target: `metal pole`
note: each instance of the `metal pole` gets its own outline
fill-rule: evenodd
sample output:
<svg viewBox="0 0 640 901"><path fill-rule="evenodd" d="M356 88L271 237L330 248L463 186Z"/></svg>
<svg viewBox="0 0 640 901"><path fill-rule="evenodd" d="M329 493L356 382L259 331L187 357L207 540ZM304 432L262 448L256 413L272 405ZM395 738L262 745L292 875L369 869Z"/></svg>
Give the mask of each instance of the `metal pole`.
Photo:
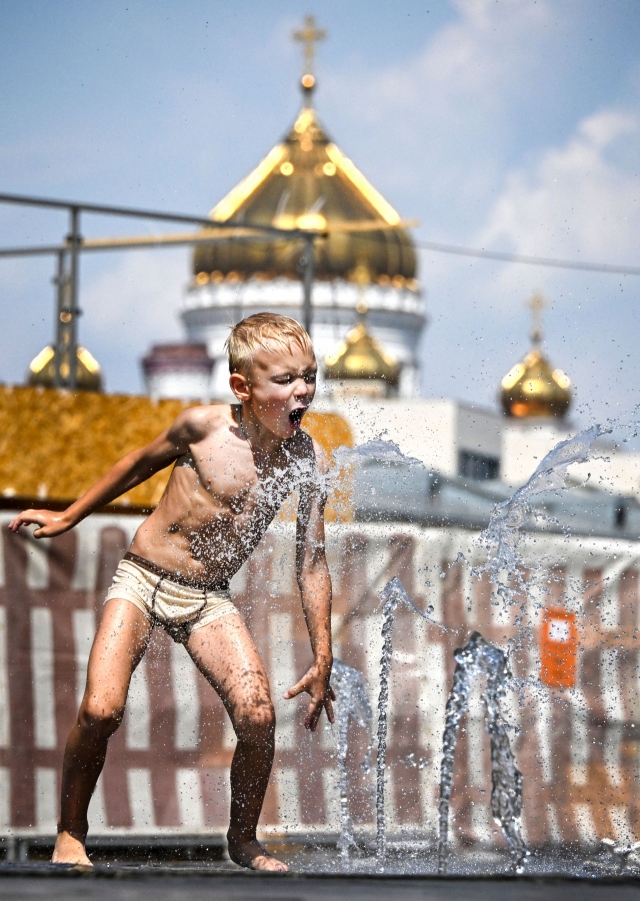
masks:
<svg viewBox="0 0 640 901"><path fill-rule="evenodd" d="M119 207L70 201L63 201L20 195L0 193L0 203L10 203L20 205L32 205L60 209L65 209L117 216L143 218L187 223L200 224L209 229L247 228L246 224L242 226L232 222L219 222L208 217L193 216L123 207ZM249 226L252 230L267 234L279 235L286 238L298 237L303 233L298 229L284 229L266 225L257 224Z"/></svg>
<svg viewBox="0 0 640 901"><path fill-rule="evenodd" d="M81 240L79 231L80 211L78 207L72 207L70 214L70 233L68 238L70 247L69 288L68 297L70 318L68 322L68 341L67 345L69 372L67 384L69 388L73 389L77 387L77 318L80 313L78 305L79 247Z"/></svg>
<svg viewBox="0 0 640 901"><path fill-rule="evenodd" d="M312 302L312 290L314 279L314 236L308 233L305 237L305 242L303 254L300 261L303 277L303 325L308 334L311 335L313 315Z"/></svg>
<svg viewBox="0 0 640 901"><path fill-rule="evenodd" d="M62 387L64 383L61 369L64 358L64 339L65 335L64 316L67 304L66 303L67 280L66 273L66 251L62 250L58 252L57 274L54 279L56 286L56 294L57 298L56 311L54 356L54 384L56 388Z"/></svg>

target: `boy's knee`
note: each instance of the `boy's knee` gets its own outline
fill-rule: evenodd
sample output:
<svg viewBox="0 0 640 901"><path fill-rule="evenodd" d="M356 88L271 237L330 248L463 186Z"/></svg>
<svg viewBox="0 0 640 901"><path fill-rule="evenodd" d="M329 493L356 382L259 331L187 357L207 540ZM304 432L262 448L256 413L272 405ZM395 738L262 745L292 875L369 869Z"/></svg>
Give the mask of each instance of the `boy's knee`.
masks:
<svg viewBox="0 0 640 901"><path fill-rule="evenodd" d="M275 730L275 712L271 699L265 699L262 703L253 704L242 712L236 719L235 727L238 738L247 741L263 742L272 740Z"/></svg>
<svg viewBox="0 0 640 901"><path fill-rule="evenodd" d="M117 706L106 704L95 699L90 698L84 700L79 711L78 722L81 727L109 735L116 731L122 721L124 714L124 705Z"/></svg>

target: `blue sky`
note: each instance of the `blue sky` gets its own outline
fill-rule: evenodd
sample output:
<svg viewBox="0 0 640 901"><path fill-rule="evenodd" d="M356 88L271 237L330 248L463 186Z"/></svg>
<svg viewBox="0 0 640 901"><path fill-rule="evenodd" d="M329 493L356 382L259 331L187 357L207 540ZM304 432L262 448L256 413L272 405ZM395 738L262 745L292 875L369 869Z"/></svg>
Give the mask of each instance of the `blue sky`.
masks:
<svg viewBox="0 0 640 901"><path fill-rule="evenodd" d="M330 134L404 217L420 219L415 238L533 254L640 266L640 5L634 0L487 0L299 3L295 0L208 0L101 2L10 0L0 6L0 190L205 214L277 141L297 114L300 52L289 36L305 13L313 12L330 36L319 48L317 108ZM423 341L424 393L494 405L500 377L528 350L528 296L539 288L552 303L545 314L546 349L553 362L569 374L576 386L576 423L629 414L637 402L640 363L637 337L640 278L576 273L422 253L420 270L430 322ZM117 253L82 260L80 337L103 365L109 390L135 392L141 389L138 360L153 342L182 336L177 318L189 270L188 250ZM0 261L0 305L5 325L0 334L0 380L21 383L29 361L51 338L53 326L53 260ZM0 207L0 244L58 241L67 227L62 214ZM144 223L87 217L84 235L144 233L158 228Z"/></svg>

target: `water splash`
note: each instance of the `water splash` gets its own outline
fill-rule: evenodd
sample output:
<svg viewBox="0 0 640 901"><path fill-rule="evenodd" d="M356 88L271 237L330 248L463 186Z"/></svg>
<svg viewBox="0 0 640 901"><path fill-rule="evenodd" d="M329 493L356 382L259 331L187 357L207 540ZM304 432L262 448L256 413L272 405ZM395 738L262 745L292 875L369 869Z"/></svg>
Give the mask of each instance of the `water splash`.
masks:
<svg viewBox="0 0 640 901"><path fill-rule="evenodd" d="M356 846L353 834L353 824L349 811L347 769L348 733L349 724L351 720L361 727L365 728L370 738L369 745L363 768L368 772L372 745L371 738L372 712L367 695L363 677L361 672L336 659L333 664L332 673L332 686L336 695L335 713L338 730L338 746L337 755L339 783L341 830L338 845L343 861L348 863L350 850Z"/></svg>
<svg viewBox="0 0 640 901"><path fill-rule="evenodd" d="M383 617L382 634L383 644L380 665L380 682L378 703L376 797L376 855L381 864L386 856L385 774L386 766L387 721L389 694L389 682L392 658L392 635L396 608L402 603L429 622L443 628L415 605L409 596L399 578L393 577L381 591L379 596L383 606Z"/></svg>
<svg viewBox="0 0 640 901"><path fill-rule="evenodd" d="M473 632L467 645L454 652L456 663L451 691L446 705L440 785L439 812L439 872L443 874L447 872L449 815L455 756L460 720L468 708L472 680L482 674L486 675L486 687L482 695L485 709L485 727L490 737L492 779L491 810L494 818L503 830L512 858L514 869L521 873L524 859L528 853L520 832L520 818L522 806L522 775L516 766L500 704L505 694L507 682L511 677L505 653L489 643L477 632Z"/></svg>
<svg viewBox="0 0 640 901"><path fill-rule="evenodd" d="M520 818L522 806L522 775L516 766L501 708L508 681L513 686L515 682L511 676L506 653L487 642L475 631L466 646L455 651L456 665L451 692L446 705L439 806L439 870L446 873L448 852L449 812L454 763L460 720L468 708L470 686L473 679L485 674L486 686L482 696L485 710L485 727L490 737L492 778L491 810L494 818L504 833L516 871L521 871L523 862L528 853L520 833ZM534 499L545 492L568 490L567 480L569 467L589 461L594 442L609 430L596 425L557 444L543 459L525 485L515 491L510 499L496 506L487 528L480 536L480 543L488 550L487 562L471 571L477 579L487 574L496 587L497 595L505 606L512 605L516 591L523 589L525 565L518 548L521 530L532 510Z"/></svg>
<svg viewBox="0 0 640 901"><path fill-rule="evenodd" d="M618 873L622 873L629 870L637 868L637 859L634 867L631 859L637 857L640 847L640 842L629 844L616 843L613 839L606 838L601 841L605 847L604 849L609 858L609 865Z"/></svg>
<svg viewBox="0 0 640 901"><path fill-rule="evenodd" d="M351 463L359 459L368 459L383 463L388 463L424 466L423 462L416 458L403 454L399 446L394 441L377 438L352 448L341 446L334 453L334 459L339 466Z"/></svg>
<svg viewBox="0 0 640 901"><path fill-rule="evenodd" d="M522 775L516 766L501 708L508 681L513 685L506 654L485 641L479 633L473 633L466 647L456 651L456 668L453 687L447 705L441 777L439 854L441 871L445 873L448 848L449 806L459 722L467 708L471 678L480 675L486 676L487 683L483 696L485 711L485 727L490 736L492 776L491 808L493 816L504 832L515 869L519 872L528 853L520 832L520 817L522 805ZM526 484L516 491L510 499L496 507L487 528L479 539L488 551L487 563L470 571L478 578L486 574L497 586L497 595L507 604L512 604L515 591L511 579L522 589L525 566L517 548L521 530L531 512L534 498L545 492L567 490L568 467L588 461L595 441L609 430L595 426L561 442L544 458ZM395 613L399 604L403 603L426 620L444 629L413 604L400 580L395 577L380 592L383 608L382 647L378 704L376 796L376 856L380 865L386 857L385 783L389 683L392 660L392 637ZM338 467L366 458L384 462L416 464L421 462L405 456L393 442L377 439L354 449L340 448L335 456Z"/></svg>
<svg viewBox="0 0 640 901"><path fill-rule="evenodd" d="M424 466L420 460L404 455L396 443L379 437L355 447L340 446L333 452L331 466L326 476L325 487L330 496L333 508L349 518L352 513L352 507L354 500L353 490L359 473L369 464L374 463L383 464L387 470L392 469L394 464L403 464L407 466Z"/></svg>
<svg viewBox="0 0 640 901"><path fill-rule="evenodd" d="M376 797L376 855L379 862L383 861L386 855L385 781L388 701L389 697L389 679L392 656L392 634L395 610L401 599L400 593L392 581L380 592L380 598L384 602L382 634L383 644L380 665L380 680L378 704L377 749Z"/></svg>
<svg viewBox="0 0 640 901"><path fill-rule="evenodd" d="M588 462L595 441L610 430L595 425L571 438L558 443L543 459L526 484L517 490L510 499L496 506L486 529L480 534L480 543L488 549L488 561L474 572L478 577L485 573L498 585L498 594L504 599L510 599L509 587L501 581L501 574L506 570L520 580L523 569L523 561L517 550L521 529L531 512L533 499L540 494L550 491L559 492L567 489L568 468L572 465Z"/></svg>
<svg viewBox="0 0 640 901"><path fill-rule="evenodd" d="M567 483L569 466L587 463L591 456L597 439L612 430L596 424L572 437L558 443L542 460L525 485L515 491L511 498L495 507L488 526L479 537L479 544L487 550L487 558L485 563L470 570L472 576L480 580L486 575L495 586L496 606L501 604L506 609L517 603L517 595L527 592L531 594L534 583L531 577L537 572L544 572L547 578L554 578L541 567L530 567L529 584L525 586L525 575L527 567L518 547L521 531L533 509L533 499L546 492L560 493L573 487ZM516 620L517 638L509 640L510 652L525 647L533 641L533 626L531 622L526 622L524 614ZM541 685L538 679L521 680L511 678L511 685L522 691L526 685L532 687Z"/></svg>

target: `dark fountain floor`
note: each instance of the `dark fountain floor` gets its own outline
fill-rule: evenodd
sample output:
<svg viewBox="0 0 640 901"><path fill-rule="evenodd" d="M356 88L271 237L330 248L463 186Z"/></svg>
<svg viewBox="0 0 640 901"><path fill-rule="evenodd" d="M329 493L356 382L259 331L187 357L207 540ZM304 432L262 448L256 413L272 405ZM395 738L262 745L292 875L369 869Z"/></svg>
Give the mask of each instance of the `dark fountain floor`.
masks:
<svg viewBox="0 0 640 901"><path fill-rule="evenodd" d="M273 876L235 871L214 865L185 868L132 866L97 867L90 874L59 869L54 874L45 864L9 865L0 871L0 899L7 901L78 899L85 901L156 901L243 901L312 901L331 898L355 901L459 901L463 899L537 901L630 901L640 899L640 880L620 877L593 881L578 880L567 877L439 877L368 875L341 876L302 874Z"/></svg>
<svg viewBox="0 0 640 901"><path fill-rule="evenodd" d="M410 863L390 860L386 872L376 873L374 861L356 861L352 873L340 873L341 863L334 851L314 854L281 854L293 867L288 875L256 874L241 870L228 862L97 863L93 868L55 866L44 862L10 863L0 864L0 901L25 901L29 899L101 901L221 901L315 901L319 899L344 899L348 901L481 901L607 901L640 901L640 877L630 872L620 875L600 869L590 874L581 867L580 875L571 875L567 861L539 861L526 875L465 875L435 876L428 861ZM473 869L504 871L504 860L476 860Z"/></svg>

